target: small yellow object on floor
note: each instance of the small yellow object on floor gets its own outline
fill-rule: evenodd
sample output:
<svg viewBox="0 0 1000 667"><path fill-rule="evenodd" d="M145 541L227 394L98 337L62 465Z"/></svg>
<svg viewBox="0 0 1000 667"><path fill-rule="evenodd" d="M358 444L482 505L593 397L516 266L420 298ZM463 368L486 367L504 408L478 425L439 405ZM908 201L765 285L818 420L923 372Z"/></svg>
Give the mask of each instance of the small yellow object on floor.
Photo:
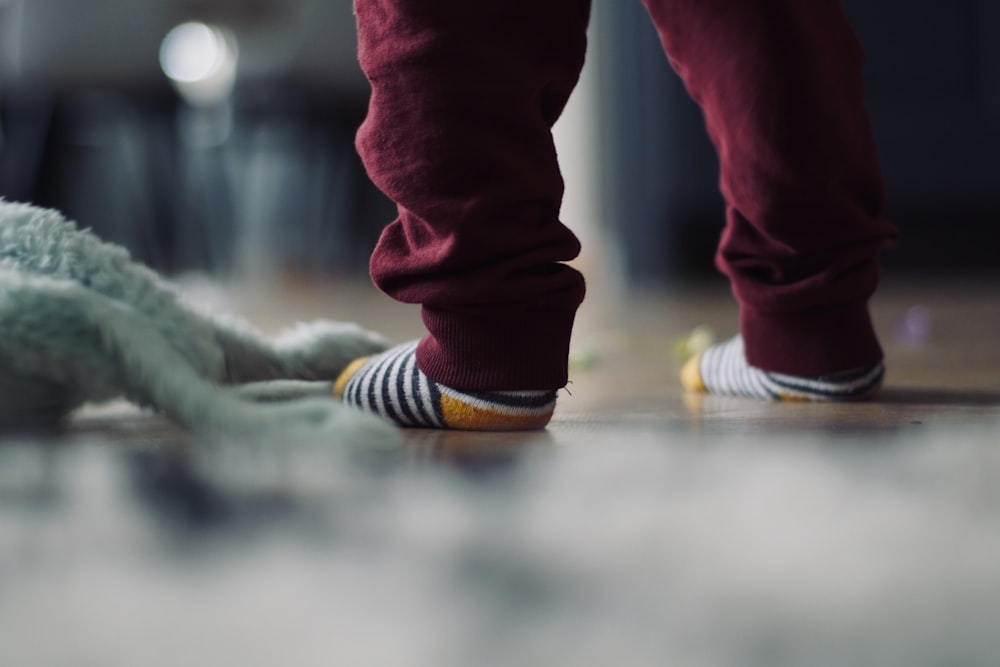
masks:
<svg viewBox="0 0 1000 667"><path fill-rule="evenodd" d="M701 354L715 343L716 337L714 330L710 327L706 325L699 325L688 334L675 340L673 351L675 357L682 361L687 361L696 356Z"/></svg>

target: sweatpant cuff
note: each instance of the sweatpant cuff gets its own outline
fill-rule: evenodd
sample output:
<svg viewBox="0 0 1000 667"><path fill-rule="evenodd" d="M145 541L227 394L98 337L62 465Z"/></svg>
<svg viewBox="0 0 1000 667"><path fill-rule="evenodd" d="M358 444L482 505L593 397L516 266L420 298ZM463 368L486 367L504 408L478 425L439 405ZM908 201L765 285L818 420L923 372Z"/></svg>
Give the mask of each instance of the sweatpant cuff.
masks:
<svg viewBox="0 0 1000 667"><path fill-rule="evenodd" d="M872 366L883 360L883 352L873 327L867 303L863 302L834 307L790 313L763 313L743 305L740 314L740 324L748 363L763 370L794 375L819 377L857 368Z"/></svg>
<svg viewBox="0 0 1000 667"><path fill-rule="evenodd" d="M438 310L424 306L422 310L423 321L429 333L420 343L416 352L417 364L423 373L437 382L453 388L468 391L553 390L566 386L568 379L568 355L575 310L528 311L489 316Z"/></svg>

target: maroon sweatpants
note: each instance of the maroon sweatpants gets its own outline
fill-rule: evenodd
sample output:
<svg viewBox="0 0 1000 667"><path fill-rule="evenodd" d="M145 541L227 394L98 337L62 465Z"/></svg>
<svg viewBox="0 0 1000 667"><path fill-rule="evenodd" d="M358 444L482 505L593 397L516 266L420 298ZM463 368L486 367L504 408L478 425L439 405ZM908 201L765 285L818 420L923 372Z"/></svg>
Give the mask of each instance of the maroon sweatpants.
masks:
<svg viewBox="0 0 1000 667"><path fill-rule="evenodd" d="M428 333L417 350L419 367L434 380L465 390L552 389L566 384L568 346L575 312L584 297L583 276L563 263L579 254L579 241L558 219L563 187L550 131L576 84L584 59L590 0L355 0L359 31L359 59L372 87L369 113L357 136L357 147L371 178L398 206L399 217L385 229L370 262L373 280L391 298L420 305ZM878 252L896 233L880 216L884 192L862 94L863 53L836 0L645 0L667 54L701 108L721 162L720 184L728 209L716 264L733 282L749 363L767 370L802 375L821 375L876 363L882 355L866 306L878 283Z"/></svg>

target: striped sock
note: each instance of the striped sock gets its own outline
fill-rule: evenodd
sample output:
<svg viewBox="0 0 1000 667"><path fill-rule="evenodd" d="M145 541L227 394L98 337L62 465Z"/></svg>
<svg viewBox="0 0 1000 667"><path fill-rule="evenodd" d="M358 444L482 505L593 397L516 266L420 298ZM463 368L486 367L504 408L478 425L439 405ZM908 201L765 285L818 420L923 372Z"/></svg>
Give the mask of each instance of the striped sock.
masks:
<svg viewBox="0 0 1000 667"><path fill-rule="evenodd" d="M769 372L751 366L746 362L742 337L736 336L728 341L711 347L687 362L681 372L681 384L689 391L722 395L750 397L768 400L815 401L840 401L871 398L881 386L885 370L882 361L871 367L854 369L832 375L820 377L805 377Z"/></svg>
<svg viewBox="0 0 1000 667"><path fill-rule="evenodd" d="M404 427L423 427L461 430L504 431L541 429L549 422L555 407L556 391L515 391L469 392L452 389L430 379L417 367L415 353L417 345L415 341L396 347L376 356L359 359L351 363L334 383L334 395L348 404L379 414Z"/></svg>

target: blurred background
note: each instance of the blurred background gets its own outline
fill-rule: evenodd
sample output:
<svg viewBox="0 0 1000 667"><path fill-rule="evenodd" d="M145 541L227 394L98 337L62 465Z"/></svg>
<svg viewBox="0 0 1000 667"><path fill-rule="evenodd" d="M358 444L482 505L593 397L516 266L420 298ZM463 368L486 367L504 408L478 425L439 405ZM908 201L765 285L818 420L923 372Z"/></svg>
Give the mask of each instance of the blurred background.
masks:
<svg viewBox="0 0 1000 667"><path fill-rule="evenodd" d="M127 246L137 258L165 271L200 270L223 274L249 267L333 272L358 271L366 267L368 250L393 211L366 179L353 150L353 135L365 112L368 87L356 63L354 22L349 0L90 0L0 0L0 128L0 192L4 197L56 207L106 238Z"/></svg>
<svg viewBox="0 0 1000 667"><path fill-rule="evenodd" d="M331 275L364 274L370 249L394 209L368 182L353 149L353 135L365 112L368 88L356 64L354 21L349 0L0 0L0 196L56 207L160 270L229 274L252 270ZM904 242L886 257L890 271L997 272L1000 161L1000 5L982 0L849 0L845 5L867 50L869 102L889 191L889 216L903 227ZM625 280L654 284L713 275L712 256L724 216L717 188L717 164L698 111L667 64L640 2L597 2L587 72L557 133L568 185L564 217L590 247L606 253Z"/></svg>
<svg viewBox="0 0 1000 667"><path fill-rule="evenodd" d="M1000 268L994 254L1000 218L1000 163L995 159L1000 143L1000 4L983 0L845 0L844 6L867 52L866 75L867 99L888 189L887 216L902 227L901 245L884 256L889 272L963 273L994 272ZM629 276L654 282L676 275L705 273L718 236L722 203L716 187L718 163L702 128L700 114L665 61L658 41L639 2L601 3L597 36L601 48L600 79L604 92L602 151L607 172L604 211L620 230Z"/></svg>

